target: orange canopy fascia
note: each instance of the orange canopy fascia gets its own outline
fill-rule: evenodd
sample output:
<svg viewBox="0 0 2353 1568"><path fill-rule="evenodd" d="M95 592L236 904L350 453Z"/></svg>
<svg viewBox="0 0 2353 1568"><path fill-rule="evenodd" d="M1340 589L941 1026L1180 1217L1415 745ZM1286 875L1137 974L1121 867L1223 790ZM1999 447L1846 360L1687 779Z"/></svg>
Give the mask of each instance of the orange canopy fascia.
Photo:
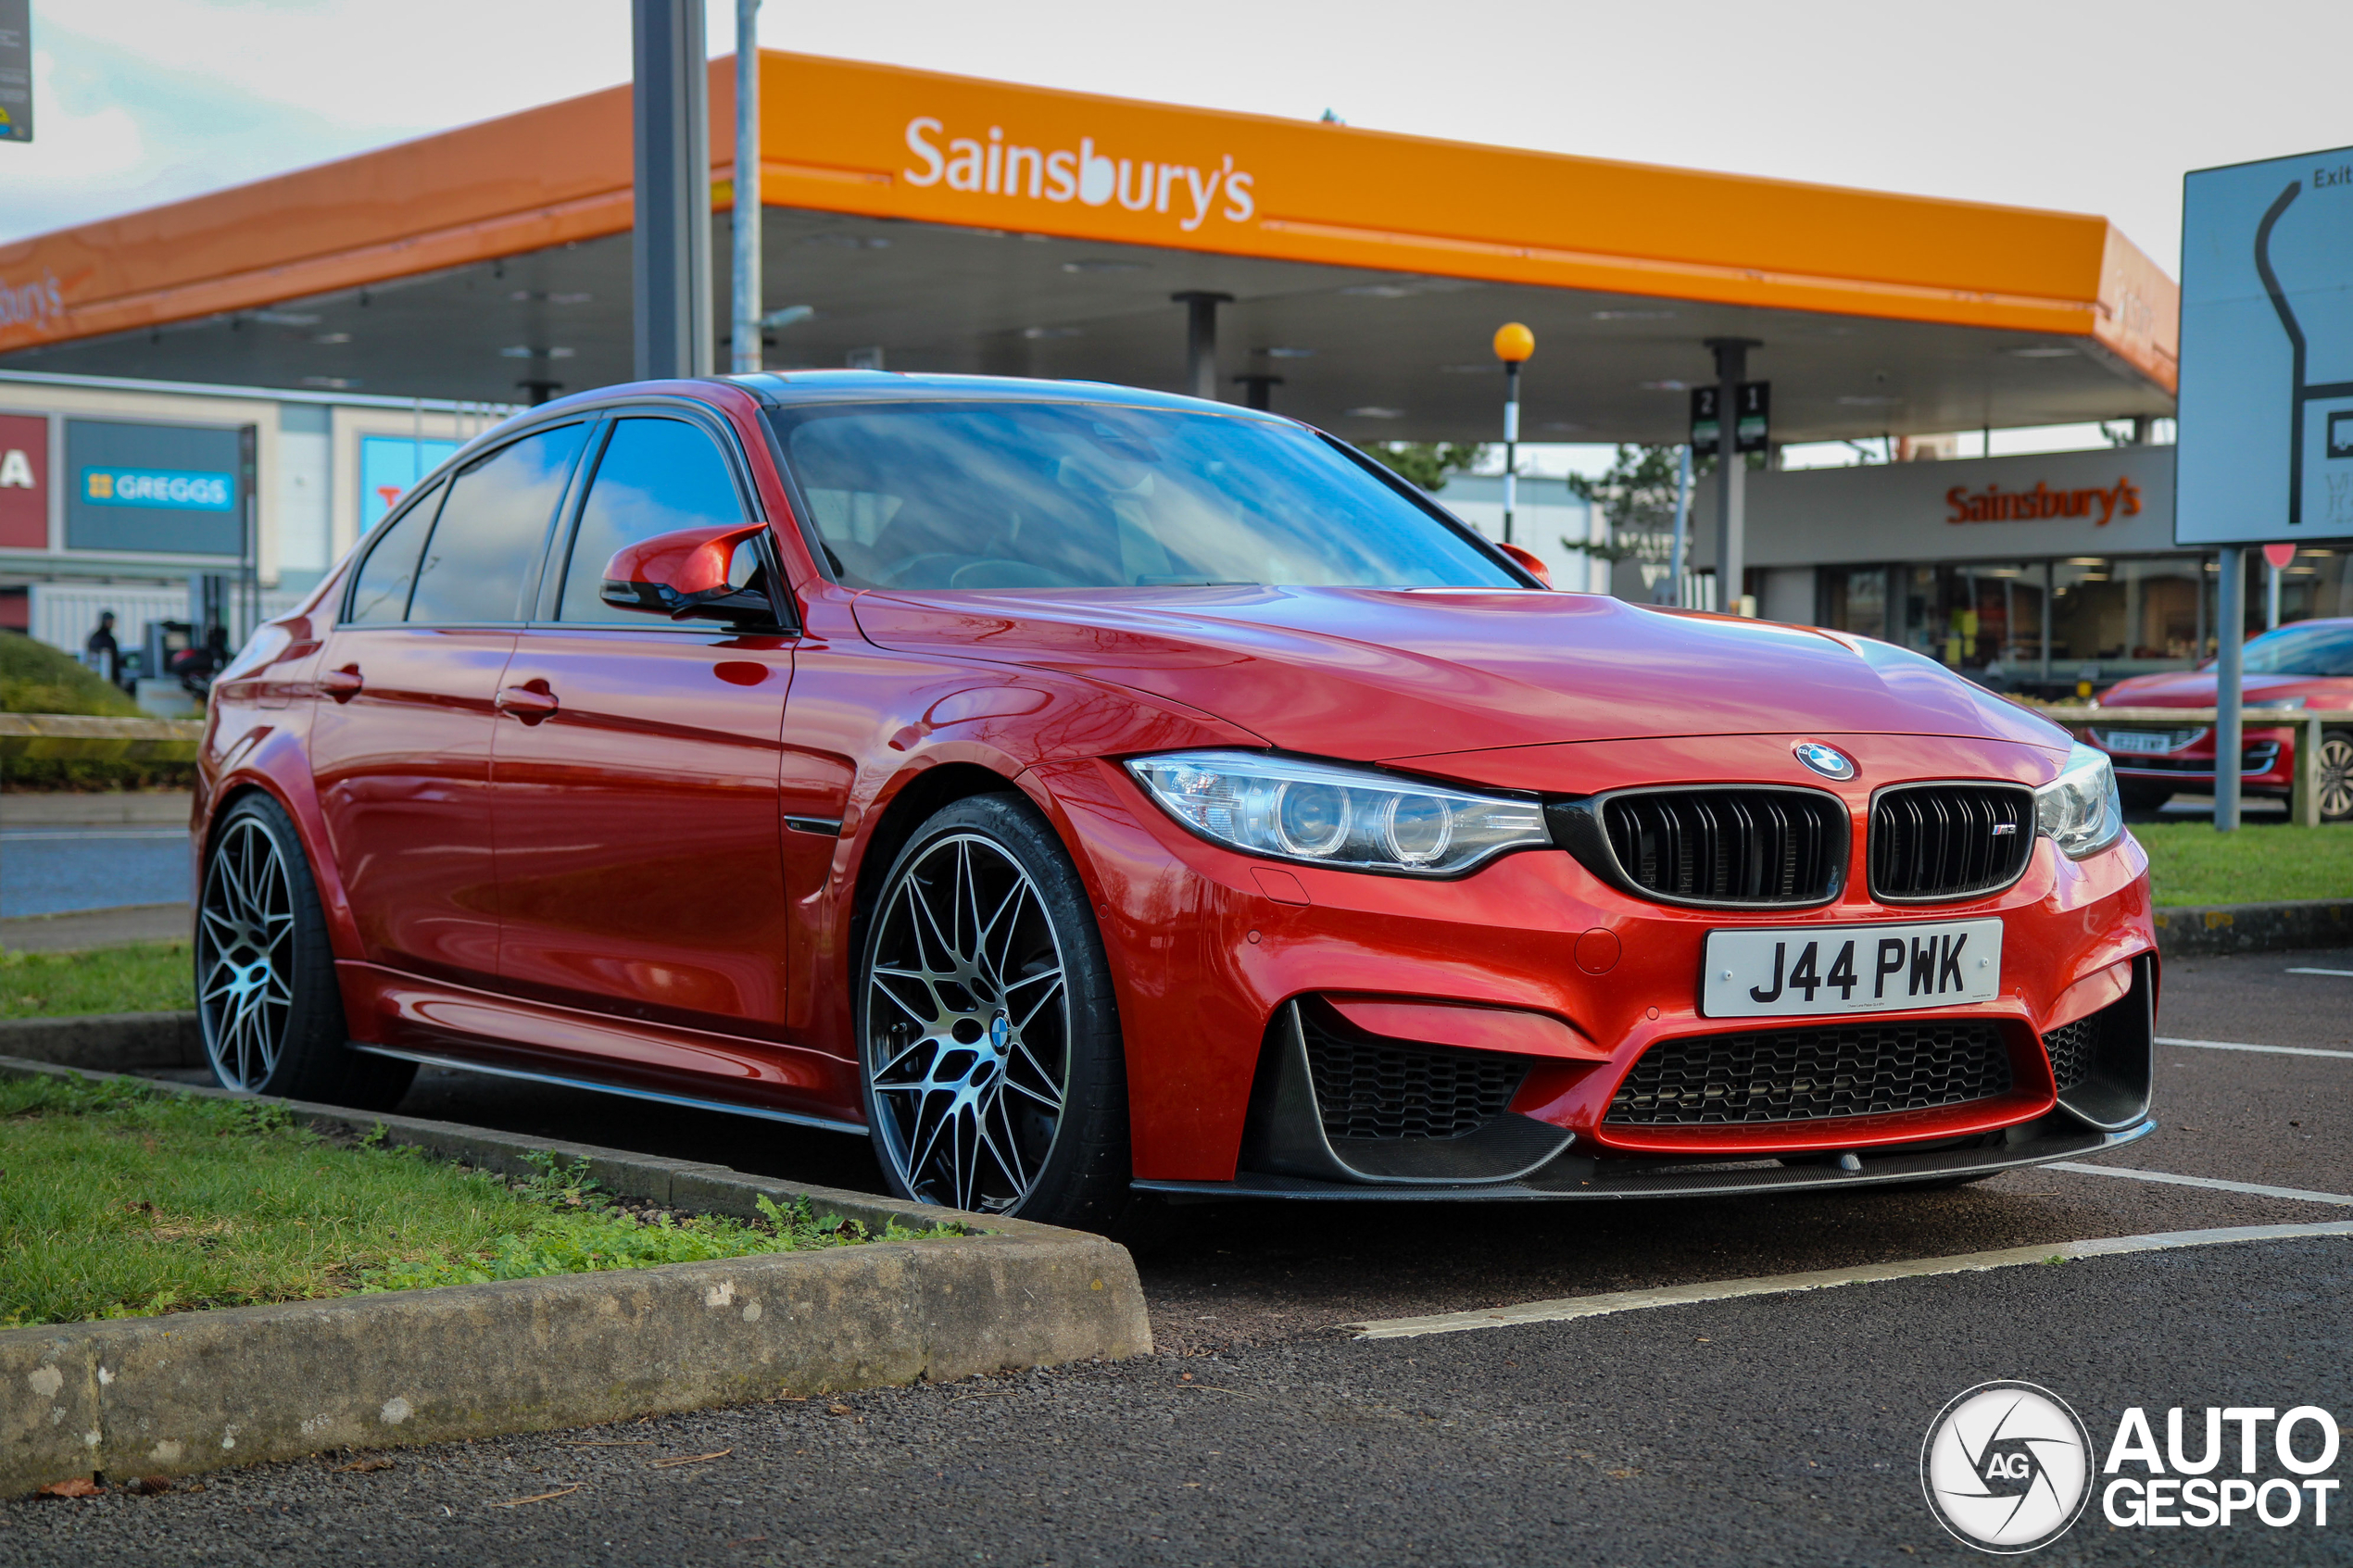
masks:
<svg viewBox="0 0 2353 1568"><path fill-rule="evenodd" d="M1530 152L1036 88L763 50L762 200L772 206L1357 268L2076 337L2099 345L2170 395L2176 388L2178 286L2105 219ZM630 88L622 86L160 207L0 246L0 352L254 308L626 232L632 224ZM731 59L711 62L714 200L725 206L734 165Z"/></svg>

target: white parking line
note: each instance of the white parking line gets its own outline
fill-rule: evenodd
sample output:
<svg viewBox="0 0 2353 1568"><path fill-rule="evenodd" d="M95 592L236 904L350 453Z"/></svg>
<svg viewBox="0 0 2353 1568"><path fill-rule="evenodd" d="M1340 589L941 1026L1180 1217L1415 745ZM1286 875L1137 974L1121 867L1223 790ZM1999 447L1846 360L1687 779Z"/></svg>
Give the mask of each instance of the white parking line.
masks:
<svg viewBox="0 0 2353 1568"><path fill-rule="evenodd" d="M2353 1060L2353 1051L2272 1046L2247 1043L2223 1042L2162 1036L2155 1038L2157 1046L2190 1047Z"/></svg>
<svg viewBox="0 0 2353 1568"><path fill-rule="evenodd" d="M2070 1161L2055 1161L2037 1168L2133 1179L2154 1183L2191 1186L2251 1195L2353 1207L2353 1196L2186 1175L2133 1168L2110 1167Z"/></svg>
<svg viewBox="0 0 2353 1568"><path fill-rule="evenodd" d="M1896 1262L1529 1302L1512 1307L1341 1324L1361 1339L1400 1338L1531 1323L1565 1321L1649 1308L1813 1290L1888 1280L1983 1271L2021 1265L2233 1243L2319 1236L2353 1237L2353 1221L2193 1230L2046 1244Z"/></svg>
<svg viewBox="0 0 2353 1568"><path fill-rule="evenodd" d="M2353 978L2353 970L2346 970L2308 967L2289 967L2284 972L2296 974L2320 975Z"/></svg>

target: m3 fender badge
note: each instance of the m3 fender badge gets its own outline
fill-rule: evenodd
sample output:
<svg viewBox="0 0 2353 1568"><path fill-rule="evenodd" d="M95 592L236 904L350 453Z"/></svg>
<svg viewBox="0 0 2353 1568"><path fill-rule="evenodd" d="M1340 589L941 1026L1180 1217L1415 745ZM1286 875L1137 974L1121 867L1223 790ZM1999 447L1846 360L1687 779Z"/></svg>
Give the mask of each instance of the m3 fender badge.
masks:
<svg viewBox="0 0 2353 1568"><path fill-rule="evenodd" d="M1833 747L1818 742L1803 741L1793 746L1793 752L1799 761L1816 773L1835 781L1850 780L1856 776L1857 770L1853 760Z"/></svg>

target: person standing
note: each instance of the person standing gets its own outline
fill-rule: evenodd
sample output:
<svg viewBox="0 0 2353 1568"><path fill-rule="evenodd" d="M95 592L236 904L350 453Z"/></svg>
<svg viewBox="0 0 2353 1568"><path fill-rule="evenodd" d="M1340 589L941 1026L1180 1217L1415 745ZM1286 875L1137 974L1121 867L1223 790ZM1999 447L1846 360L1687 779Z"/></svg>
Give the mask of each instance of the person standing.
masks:
<svg viewBox="0 0 2353 1568"><path fill-rule="evenodd" d="M108 609L101 612L96 629L91 633L85 643L84 663L110 684L119 684L121 660L118 642L114 633L115 613Z"/></svg>

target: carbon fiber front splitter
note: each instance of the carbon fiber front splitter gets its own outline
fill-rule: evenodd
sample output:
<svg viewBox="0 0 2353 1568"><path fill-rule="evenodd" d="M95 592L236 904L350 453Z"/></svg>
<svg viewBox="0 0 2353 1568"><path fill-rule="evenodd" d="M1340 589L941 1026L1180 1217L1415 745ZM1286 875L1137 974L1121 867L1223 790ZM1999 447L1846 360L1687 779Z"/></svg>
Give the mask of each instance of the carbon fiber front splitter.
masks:
<svg viewBox="0 0 2353 1568"><path fill-rule="evenodd" d="M1671 1161L1592 1158L1567 1152L1521 1179L1502 1182L1399 1185L1321 1181L1295 1176L1244 1173L1232 1182L1135 1181L1134 1189L1184 1199L1272 1198L1337 1201L1545 1201L1733 1196L1881 1186L1978 1176L2063 1160L2077 1160L2132 1143L2156 1130L2154 1119L2112 1134L2092 1131L2059 1114L2011 1130L1994 1146L1859 1156L1859 1169L1850 1171L1830 1162L1782 1163L1770 1160Z"/></svg>

